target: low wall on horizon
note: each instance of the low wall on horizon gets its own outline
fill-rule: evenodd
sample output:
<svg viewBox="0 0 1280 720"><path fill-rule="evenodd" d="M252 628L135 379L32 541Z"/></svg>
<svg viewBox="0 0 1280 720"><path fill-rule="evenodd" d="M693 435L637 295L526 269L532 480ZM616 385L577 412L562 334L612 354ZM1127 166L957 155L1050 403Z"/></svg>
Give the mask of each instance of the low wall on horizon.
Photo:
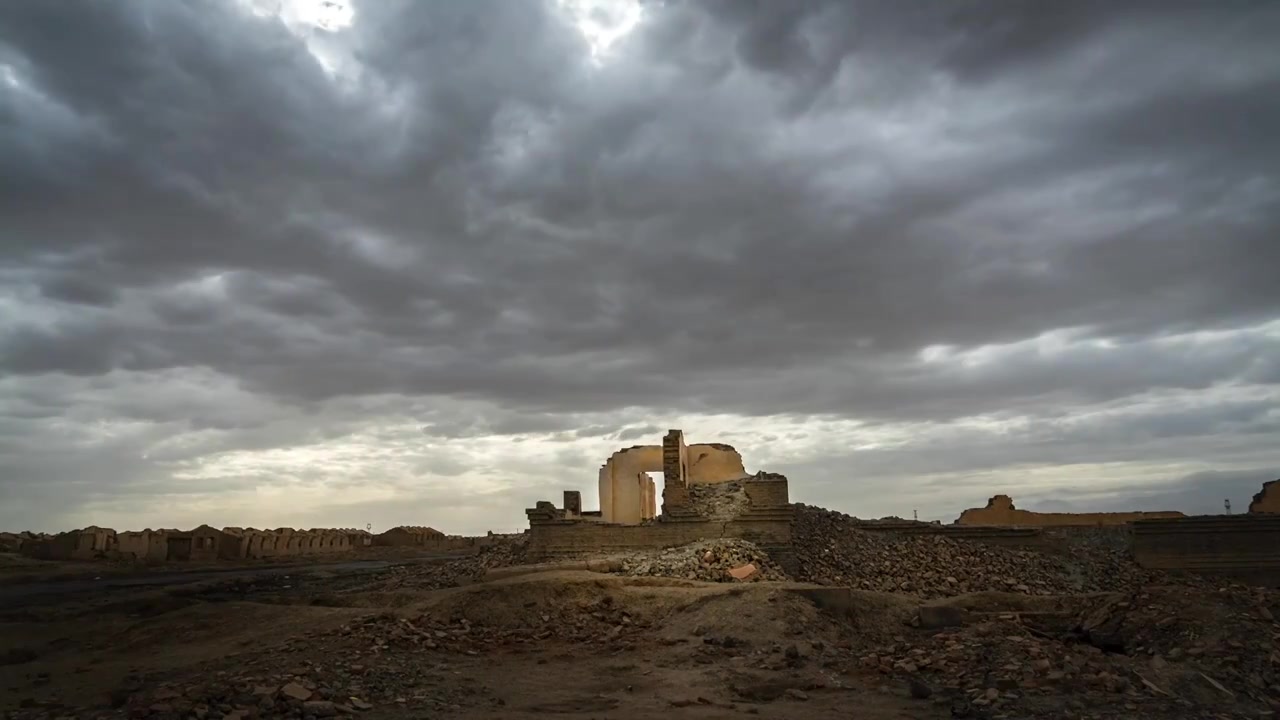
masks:
<svg viewBox="0 0 1280 720"><path fill-rule="evenodd" d="M1179 518L1186 516L1176 511L1080 513L1042 513L1017 509L1008 495L997 495L989 499L985 507L968 509L962 512L954 525L970 526L1045 527L1100 526L1125 525L1139 520Z"/></svg>

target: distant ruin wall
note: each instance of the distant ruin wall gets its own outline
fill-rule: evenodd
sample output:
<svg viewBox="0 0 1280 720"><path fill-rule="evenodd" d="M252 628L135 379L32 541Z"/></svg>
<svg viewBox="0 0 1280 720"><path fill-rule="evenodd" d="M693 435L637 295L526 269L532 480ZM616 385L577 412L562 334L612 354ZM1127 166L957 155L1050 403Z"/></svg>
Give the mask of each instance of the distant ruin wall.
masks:
<svg viewBox="0 0 1280 720"><path fill-rule="evenodd" d="M1186 517L1183 513L1174 511L1089 513L1040 513L1016 509L1008 495L996 495L990 499L984 508L972 508L964 511L954 524L961 525L1027 527L1097 526L1128 524L1138 520L1177 518Z"/></svg>
<svg viewBox="0 0 1280 720"><path fill-rule="evenodd" d="M1138 563L1149 568L1229 577L1240 581L1280 588L1280 514L1252 513L1237 515L1187 517L1178 519L1140 520L1133 524L1133 552Z"/></svg>
<svg viewBox="0 0 1280 720"><path fill-rule="evenodd" d="M1249 513L1258 514L1264 513L1269 514L1280 514L1280 480L1265 482L1261 491L1253 496L1249 509Z"/></svg>

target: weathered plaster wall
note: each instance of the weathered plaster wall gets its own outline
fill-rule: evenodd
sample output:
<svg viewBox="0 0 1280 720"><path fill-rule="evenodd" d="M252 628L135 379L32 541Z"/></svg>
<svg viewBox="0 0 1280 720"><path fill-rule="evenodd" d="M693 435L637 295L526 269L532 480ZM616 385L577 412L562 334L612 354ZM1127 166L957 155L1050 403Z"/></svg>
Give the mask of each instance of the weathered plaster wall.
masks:
<svg viewBox="0 0 1280 720"><path fill-rule="evenodd" d="M1186 516L1182 513L1173 511L1093 513L1040 513L1016 509L1008 495L996 495L990 499L984 508L972 508L964 511L956 521L957 525L976 525L1038 527L1120 525L1143 519L1178 518Z"/></svg>
<svg viewBox="0 0 1280 720"><path fill-rule="evenodd" d="M741 455L731 446L718 443L696 444L687 446L687 477L690 484L718 483L741 479L747 475Z"/></svg>
<svg viewBox="0 0 1280 720"><path fill-rule="evenodd" d="M646 473L663 471L662 446L648 445L619 450L612 455L601 470L599 480L602 516L605 522L629 524L637 524L646 518L648 511L648 487L653 483Z"/></svg>
<svg viewBox="0 0 1280 720"><path fill-rule="evenodd" d="M155 562L164 560L167 552L167 546L164 532L147 529L143 531L122 532L117 534L117 548L122 555L140 561Z"/></svg>
<svg viewBox="0 0 1280 720"><path fill-rule="evenodd" d="M1280 480L1265 482L1259 493L1253 496L1249 509L1250 513L1280 514Z"/></svg>

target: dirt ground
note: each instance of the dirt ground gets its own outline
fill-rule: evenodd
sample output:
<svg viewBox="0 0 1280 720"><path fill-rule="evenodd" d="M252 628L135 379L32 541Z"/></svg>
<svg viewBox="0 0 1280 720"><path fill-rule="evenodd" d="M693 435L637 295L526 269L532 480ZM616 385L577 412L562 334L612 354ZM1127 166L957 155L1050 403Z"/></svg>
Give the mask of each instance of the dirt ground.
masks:
<svg viewBox="0 0 1280 720"><path fill-rule="evenodd" d="M717 583L546 569L443 589L410 588L369 575L314 568L300 573L236 577L100 594L72 593L0 610L0 709L10 718L191 718L215 720L280 717L455 718L839 718L884 719L1064 717L1270 717L1256 705L1243 705L1195 676L1195 703L1174 696L1167 669L1142 675L1170 688L1108 687L1112 658L1096 648L1059 643L1053 624L1098 605L1097 632L1172 655L1179 624L1164 620L1160 636L1143 635L1148 621L1131 614L1147 606L1176 619L1182 591L1129 603L1095 597L1039 598L982 592L946 602L981 620L969 628L921 627L917 597L785 582ZM988 704L980 692L992 679L977 677L979 695L925 671L1005 666L1032 675L1035 662L1081 654L1079 682L999 685L1000 699ZM995 656L993 648L1011 648L1028 656ZM1131 658L1114 653L1114 663L1131 663ZM1253 608L1227 608L1234 617Z"/></svg>
<svg viewBox="0 0 1280 720"><path fill-rule="evenodd" d="M401 593L319 592L331 578L311 577L313 592L294 594L289 583L211 583L118 595L100 602L73 597L0 615L1 707L12 717L231 717L251 699L255 716L286 714L260 699L293 681L346 705L358 699L362 717L507 717L714 718L741 715L785 719L802 713L830 717L901 718L950 717L946 707L908 697L907 689L851 676L822 662L823 651L851 632L849 622L832 617L783 584L728 585L562 572L532 574L455 589ZM422 625L424 617L452 630L429 633L436 640L406 641L404 619Z"/></svg>

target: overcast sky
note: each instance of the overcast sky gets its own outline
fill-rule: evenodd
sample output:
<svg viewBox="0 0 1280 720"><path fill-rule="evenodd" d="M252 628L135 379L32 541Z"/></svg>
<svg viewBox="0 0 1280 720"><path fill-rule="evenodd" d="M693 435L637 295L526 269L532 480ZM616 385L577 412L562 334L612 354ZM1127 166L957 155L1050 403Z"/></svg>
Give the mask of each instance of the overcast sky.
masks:
<svg viewBox="0 0 1280 720"><path fill-rule="evenodd" d="M117 527L431 525L456 534L523 528L523 508L575 487L594 508L596 468L617 447L657 442L668 427L740 448L748 468L789 474L793 499L858 514L950 519L1000 492L1027 509L1220 511L1227 497L1240 512L1263 482L1280 476L1280 2L825 2L522 0L26 1L0 2L0 529L60 530L95 523Z"/></svg>

